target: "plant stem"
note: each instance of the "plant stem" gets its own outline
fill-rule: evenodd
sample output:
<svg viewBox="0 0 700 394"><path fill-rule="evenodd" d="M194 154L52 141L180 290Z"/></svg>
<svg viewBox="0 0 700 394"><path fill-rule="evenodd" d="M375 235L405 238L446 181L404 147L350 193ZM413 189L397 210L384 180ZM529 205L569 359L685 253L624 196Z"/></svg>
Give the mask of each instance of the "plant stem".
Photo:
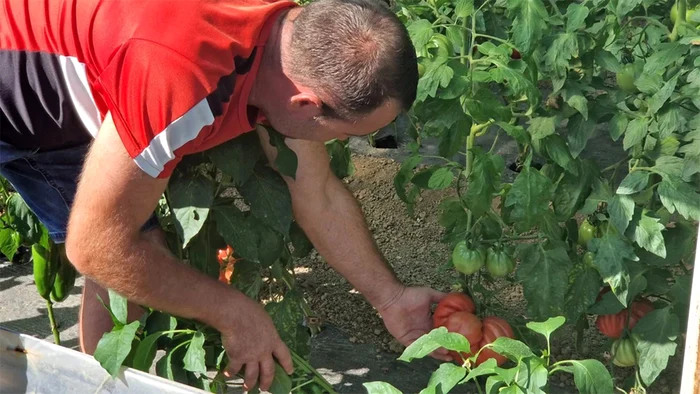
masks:
<svg viewBox="0 0 700 394"><path fill-rule="evenodd" d="M468 34L471 31L466 27L468 19L467 17L463 18L461 28L462 26L465 30L463 34L463 39L462 44L460 49L460 53L462 57L461 62L464 66L465 65L468 58L470 61L470 66L471 64L471 46L469 49L469 54L467 54L467 47L466 49Z"/></svg>
<svg viewBox="0 0 700 394"><path fill-rule="evenodd" d="M54 341L56 345L60 345L61 343L60 338L60 334L57 327L55 319L53 307L53 303L49 300L46 300L47 307L49 320L52 332L54 337Z"/></svg>
<svg viewBox="0 0 700 394"><path fill-rule="evenodd" d="M678 11L677 18L672 31L669 36L670 41L674 42L678 39L679 35L678 30L681 24L686 21L686 0L676 0L677 10Z"/></svg>
<svg viewBox="0 0 700 394"><path fill-rule="evenodd" d="M491 243L499 241L505 241L503 240L509 241L528 240L541 238L541 236L539 235L532 235L530 236L520 236L512 237L506 236L502 237L499 239L485 239L480 241L480 242L485 243Z"/></svg>

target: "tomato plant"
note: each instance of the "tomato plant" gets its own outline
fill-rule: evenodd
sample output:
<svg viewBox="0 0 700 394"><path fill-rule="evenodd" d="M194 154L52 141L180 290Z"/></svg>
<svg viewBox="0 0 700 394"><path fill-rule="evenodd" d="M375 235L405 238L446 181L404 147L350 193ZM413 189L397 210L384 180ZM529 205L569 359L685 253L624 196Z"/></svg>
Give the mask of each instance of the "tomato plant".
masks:
<svg viewBox="0 0 700 394"><path fill-rule="evenodd" d="M638 336L637 388L651 385L676 355L680 336L687 319L690 277L700 209L700 33L695 25L697 1L541 1L445 0L441 1L397 0L395 10L406 25L425 71L419 81L416 102L403 123L409 153L394 181L396 193L411 214L421 194L450 188L440 205L440 222L444 227L443 241L453 250L460 245L486 249L485 271L470 267L471 276L457 270L455 286L469 293L481 314L505 309L499 292L513 284L521 286L527 306L526 320L541 320L560 315L577 328L586 327L588 315L599 316L604 330L614 337ZM646 302L634 303L639 298L653 299L653 311ZM501 156L510 146L518 148L514 155ZM598 293L603 286L612 290L597 300ZM416 169L428 158L431 163L427 168ZM669 15L675 2L674 21ZM577 329L580 342L584 329Z"/></svg>
<svg viewBox="0 0 700 394"><path fill-rule="evenodd" d="M623 367L630 367L636 365L638 357L639 357L636 348L636 342L631 338L626 338L622 339L618 339L613 343L612 348L613 362L616 366Z"/></svg>

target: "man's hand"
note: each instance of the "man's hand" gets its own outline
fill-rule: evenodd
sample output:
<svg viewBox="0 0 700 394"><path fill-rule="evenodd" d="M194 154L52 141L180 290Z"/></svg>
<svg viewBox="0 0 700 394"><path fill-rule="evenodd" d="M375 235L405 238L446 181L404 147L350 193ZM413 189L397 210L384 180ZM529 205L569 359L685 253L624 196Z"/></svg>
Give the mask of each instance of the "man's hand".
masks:
<svg viewBox="0 0 700 394"><path fill-rule="evenodd" d="M421 336L429 332L433 329L433 324L431 314L431 304L437 303L447 295L431 288L419 287L406 287L385 305L381 306L378 310L383 319L388 331L404 346L408 346ZM451 360L445 349L438 349L431 356L441 360L447 361Z"/></svg>
<svg viewBox="0 0 700 394"><path fill-rule="evenodd" d="M267 392L275 375L275 357L288 374L293 373L293 364L289 350L279 336L267 312L258 304L244 296L236 302L240 303L236 308L243 312L232 321L232 325L222 331L222 343L227 352L230 362L225 373L228 376L237 375L245 366L244 383L246 390L252 389L260 377L260 389Z"/></svg>

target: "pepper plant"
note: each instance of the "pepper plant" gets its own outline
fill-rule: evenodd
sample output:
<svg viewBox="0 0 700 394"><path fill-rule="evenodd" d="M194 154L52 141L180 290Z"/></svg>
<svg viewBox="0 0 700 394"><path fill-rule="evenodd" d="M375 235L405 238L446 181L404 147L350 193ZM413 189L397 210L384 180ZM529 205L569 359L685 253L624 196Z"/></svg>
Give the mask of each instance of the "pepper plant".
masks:
<svg viewBox="0 0 700 394"><path fill-rule="evenodd" d="M454 193L442 201L440 222L445 228L443 241L455 248L450 261L460 276L457 285L473 297L479 311L499 313L507 307L498 301L499 277L521 285L527 305L527 318L514 322L516 326L561 315L577 329L579 345L589 315L617 314L640 298L652 299L654 310L640 319L633 328L622 326L623 338L634 337L636 378L629 389L641 392L656 380L676 351L687 319L690 280L700 202L700 31L696 29L698 14L686 12L697 6L688 1L626 0L396 0L395 10L405 23L417 50L420 75L417 98L403 132L411 138L406 147L411 153L395 178L396 191L411 213L419 195L427 190L453 189ZM509 168L515 171L512 183L506 176L506 162L496 151L504 142L518 147L518 157ZM620 159L604 168L593 157L602 140ZM438 140L438 156L427 156L422 146L429 139ZM598 388L575 381L582 392L611 392ZM437 163L419 167L427 159ZM613 290L599 297L602 288Z"/></svg>

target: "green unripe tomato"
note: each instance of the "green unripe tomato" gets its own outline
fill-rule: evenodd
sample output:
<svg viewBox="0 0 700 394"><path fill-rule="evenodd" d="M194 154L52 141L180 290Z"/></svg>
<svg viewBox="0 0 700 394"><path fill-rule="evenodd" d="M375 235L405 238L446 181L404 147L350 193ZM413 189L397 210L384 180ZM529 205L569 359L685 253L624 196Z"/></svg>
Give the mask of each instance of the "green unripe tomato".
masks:
<svg viewBox="0 0 700 394"><path fill-rule="evenodd" d="M595 254L591 252L586 252L583 257L583 263L587 266L593 268L595 268L595 266L593 262L594 260Z"/></svg>
<svg viewBox="0 0 700 394"><path fill-rule="evenodd" d="M591 239L593 239L596 233L596 227L591 224L588 220L584 220L579 227L578 234L578 244L585 247Z"/></svg>
<svg viewBox="0 0 700 394"><path fill-rule="evenodd" d="M486 267L489 273L494 277L505 277L514 270L515 266L513 261L510 257L506 252L502 250L496 251L492 248L488 248L486 256Z"/></svg>
<svg viewBox="0 0 700 394"><path fill-rule="evenodd" d="M700 26L700 22L695 22L692 17L696 12L700 11L700 5L693 8L686 7L686 22L687 22L694 26ZM678 13L677 2L672 7L670 13L670 17L673 24L675 24L678 18Z"/></svg>
<svg viewBox="0 0 700 394"><path fill-rule="evenodd" d="M619 88L629 93L637 93L637 88L634 83L636 75L635 74L635 68L633 64L625 64L621 72L616 73L616 81Z"/></svg>
<svg viewBox="0 0 700 394"><path fill-rule="evenodd" d="M636 342L631 338L625 338L623 339L618 339L613 343L612 347L613 363L619 367L631 367L637 364L638 355L636 348Z"/></svg>
<svg viewBox="0 0 700 394"><path fill-rule="evenodd" d="M426 69L426 68L423 64L419 64L417 65L418 69L418 73L420 79L421 78L424 76Z"/></svg>
<svg viewBox="0 0 700 394"><path fill-rule="evenodd" d="M452 261L456 270L464 274L469 275L479 271L484 264L485 260L485 255L482 248L472 249L468 248L466 241L460 241L453 250Z"/></svg>

